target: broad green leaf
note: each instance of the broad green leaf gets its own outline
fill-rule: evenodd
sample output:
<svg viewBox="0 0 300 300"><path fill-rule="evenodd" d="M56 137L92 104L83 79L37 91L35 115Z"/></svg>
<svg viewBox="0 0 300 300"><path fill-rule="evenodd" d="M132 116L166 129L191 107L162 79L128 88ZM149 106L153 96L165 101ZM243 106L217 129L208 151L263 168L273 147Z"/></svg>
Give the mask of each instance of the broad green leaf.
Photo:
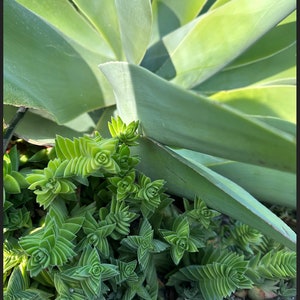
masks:
<svg viewBox="0 0 300 300"><path fill-rule="evenodd" d="M212 10L217 8L227 3L228 2L232 1L230 0L212 0L213 3L209 9L209 11L213 11Z"/></svg>
<svg viewBox="0 0 300 300"><path fill-rule="evenodd" d="M296 11L292 13L276 26L269 31L260 39L249 48L236 59L225 68L230 69L264 59L280 52L294 44L296 40Z"/></svg>
<svg viewBox="0 0 300 300"><path fill-rule="evenodd" d="M132 1L115 0L119 24L120 24L120 30L122 45L128 62L138 64L142 59L145 53L151 37L152 16L151 5L150 0L130 0Z"/></svg>
<svg viewBox="0 0 300 300"><path fill-rule="evenodd" d="M121 38L117 11L115 1L109 0L100 0L102 1L94 0L87 1L83 0L73 0L81 14L87 19L103 38L108 43L115 54L116 59L121 60L125 60L125 55L123 49Z"/></svg>
<svg viewBox="0 0 300 300"><path fill-rule="evenodd" d="M153 20L153 24L152 37L150 45L157 41L167 34L181 26L184 25L195 18L201 10L206 1L207 0L188 0L184 1L180 0L153 0L152 3Z"/></svg>
<svg viewBox="0 0 300 300"><path fill-rule="evenodd" d="M196 165L203 165L215 172L231 180L246 190L258 200L272 204L282 205L287 207L296 208L296 175L290 173L244 163L225 160L215 157L192 151L185 149L171 149Z"/></svg>
<svg viewBox="0 0 300 300"><path fill-rule="evenodd" d="M82 48L79 44L74 48L75 42L72 47L68 39L61 32L39 17L16 2L5 0L4 6L4 103L16 106L20 105L45 111L51 114L59 124L65 123L86 112L115 102L108 84L97 68L97 62L107 61L99 56L92 55L90 51ZM82 50L79 55L78 49Z"/></svg>
<svg viewBox="0 0 300 300"><path fill-rule="evenodd" d="M213 93L222 90L227 90L256 85L280 85L278 84L292 85L296 85L296 56L295 58L296 50L296 44L293 45L278 53L277 54L259 61L237 67L238 68L232 68L225 69L194 88L196 90L207 93Z"/></svg>
<svg viewBox="0 0 300 300"><path fill-rule="evenodd" d="M292 0L283 0L277 1L275 6L273 0L254 0L249 2L248 0L233 0L220 7L198 17L191 28L190 24L181 27L177 30L164 37L163 41L168 51L170 58L157 73L161 76L170 78L170 70L172 67L176 70L171 81L179 85L190 88L199 84L219 71L236 58L261 37L278 23L292 12L296 7L296 1Z"/></svg>
<svg viewBox="0 0 300 300"><path fill-rule="evenodd" d="M141 126L145 135L167 145L190 149L208 154L242 162L249 163L291 172L295 172L295 137L290 135L262 122L253 119L226 105L222 104L176 86L138 66L115 62L103 64L99 67L104 73L113 87L116 97L118 112L125 123L129 123L133 120L140 120Z"/></svg>
<svg viewBox="0 0 300 300"><path fill-rule="evenodd" d="M138 166L139 170L147 174L152 178L165 178L168 193L184 197L188 199L194 199L195 195L202 199L208 206L216 210L243 222L292 249L295 249L296 235L285 223L246 191L228 179L211 170L203 165L198 164L194 164L186 159L156 142L147 138L140 138L139 145L133 149L134 154L137 154L144 158Z"/></svg>
<svg viewBox="0 0 300 300"><path fill-rule="evenodd" d="M85 17L82 11L77 11L70 1L64 0L54 0L50 1L44 0L33 0L31 1L21 0L16 1L25 7L44 19L70 39L81 45L83 48L87 48L100 57L103 56L112 59L116 59L116 58L111 47L101 32L97 32L93 26ZM90 8L92 8L91 3L97 1L89 1ZM102 16L108 13L103 11L102 11ZM101 0L102 5L103 7L105 1ZM100 20L100 15L97 16ZM113 15L110 16L112 20Z"/></svg>
<svg viewBox="0 0 300 300"><path fill-rule="evenodd" d="M271 85L266 86L260 86L250 87L226 91L222 91L210 96L210 98L226 104L247 114L277 117L291 122L296 123L296 86L281 85L277 86Z"/></svg>
<svg viewBox="0 0 300 300"><path fill-rule="evenodd" d="M253 120L257 120L266 124L268 124L273 127L278 129L291 135L296 137L296 124L274 117L266 116L251 116Z"/></svg>
<svg viewBox="0 0 300 300"><path fill-rule="evenodd" d="M49 117L41 111L29 109L26 113L24 117L16 128L15 133L17 136L33 144L40 145L54 145L55 141L55 136L59 135L63 136L67 138L71 138L85 134L85 133L89 134L95 129L95 124L91 118L88 113L83 114L68 122L64 123L64 125L58 125L49 115ZM4 119L7 123L11 120L17 111L17 107L9 105L4 105L3 109Z"/></svg>
<svg viewBox="0 0 300 300"><path fill-rule="evenodd" d="M152 12L153 16L152 35L151 40L149 46L141 64L141 65L155 73L167 59L168 59L169 55L162 41L162 37L190 21L192 21L203 7L203 6L206 1L200 0L188 0L184 1L178 0L154 0L152 3Z"/></svg>
<svg viewBox="0 0 300 300"><path fill-rule="evenodd" d="M177 17L179 21L181 26L187 23L195 18L199 13L207 0L189 0L182 2L184 1L176 0L159 0L155 1L155 0L153 2L166 7L174 13ZM157 9L160 13L161 8ZM161 19L162 23L163 19Z"/></svg>

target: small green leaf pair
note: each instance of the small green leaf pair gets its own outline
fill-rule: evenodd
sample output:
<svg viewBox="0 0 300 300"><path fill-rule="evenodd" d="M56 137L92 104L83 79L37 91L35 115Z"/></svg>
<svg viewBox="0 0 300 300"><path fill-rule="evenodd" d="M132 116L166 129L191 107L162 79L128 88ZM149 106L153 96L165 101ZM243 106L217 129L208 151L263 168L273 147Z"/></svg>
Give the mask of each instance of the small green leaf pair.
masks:
<svg viewBox="0 0 300 300"><path fill-rule="evenodd" d="M26 265L26 259L18 267L13 270L6 288L4 290L4 299L29 299L44 300L49 299L53 297L53 295L40 289L35 288L30 285L30 279L27 272L25 271Z"/></svg>
<svg viewBox="0 0 300 300"><path fill-rule="evenodd" d="M94 247L99 250L100 254L107 258L109 257L110 251L109 244L107 238L114 230L117 224L108 224L107 221L103 221L97 222L92 215L88 212L85 217L85 220L83 224L83 230L86 236L82 242L79 248L81 250L88 246Z"/></svg>
<svg viewBox="0 0 300 300"><path fill-rule="evenodd" d="M52 204L50 211L45 220L45 225L32 232L31 234L21 237L19 243L24 250L30 257L28 261L27 270L30 271L30 276L36 276L45 268L63 265L67 260L76 255L73 249L75 246L72 241L75 239L76 235L83 223L85 217L78 217L66 218L66 215L62 211L65 209L64 202L57 202ZM55 210L59 210L58 214Z"/></svg>
<svg viewBox="0 0 300 300"><path fill-rule="evenodd" d="M120 142L130 146L138 145L137 144L136 140L140 137L139 136L136 132L139 124L139 121L132 121L130 124L126 125L119 116L116 118L111 118L111 122L112 123L108 122L108 127L112 137L117 138L121 141Z"/></svg>
<svg viewBox="0 0 300 300"><path fill-rule="evenodd" d="M22 188L27 188L28 184L25 178L19 171L19 154L18 154L16 146L15 146L10 149L9 153L5 153L3 157L3 183L4 191L7 193L12 194L16 194L20 193Z"/></svg>
<svg viewBox="0 0 300 300"><path fill-rule="evenodd" d="M34 192L37 196L36 201L45 208L49 207L53 200L60 194L73 194L77 186L69 180L61 177L59 173L59 169L62 163L61 159L49 160L48 167L43 170L38 170L34 173L27 176L27 180L30 184L29 189L34 190Z"/></svg>
<svg viewBox="0 0 300 300"><path fill-rule="evenodd" d="M247 289L252 288L253 282L245 275L248 266L248 262L244 260L243 256L226 250L214 249L211 247L206 249L202 255L202 258L199 265L192 265L182 268L176 273L170 277L168 285L172 285L179 284L180 280L187 281L192 281L196 283L204 299L209 300L222 299L238 289Z"/></svg>
<svg viewBox="0 0 300 300"><path fill-rule="evenodd" d="M154 232L149 221L145 218L142 223L139 231L139 235L132 235L125 238L121 241L121 245L125 246L125 248L132 250L137 252L138 261L143 271L146 271L151 266L152 253L158 253L163 251L169 246L163 242L153 238Z"/></svg>
<svg viewBox="0 0 300 300"><path fill-rule="evenodd" d="M96 249L88 245L83 251L77 265L64 271L60 274L57 274L56 277L60 277L60 279L56 279L56 283L63 281L58 290L62 300L66 296L68 300L77 290L84 297L81 299L98 299L102 295L105 290L103 287L103 281L107 280L115 276L119 275L117 268L117 266L111 264L101 263L99 255Z"/></svg>
<svg viewBox="0 0 300 300"><path fill-rule="evenodd" d="M199 248L204 246L202 242L194 238L190 234L190 226L188 221L186 217L180 216L175 219L172 230L160 229L159 231L167 242L172 246L170 251L173 262L178 265L183 256L186 252L197 252Z"/></svg>

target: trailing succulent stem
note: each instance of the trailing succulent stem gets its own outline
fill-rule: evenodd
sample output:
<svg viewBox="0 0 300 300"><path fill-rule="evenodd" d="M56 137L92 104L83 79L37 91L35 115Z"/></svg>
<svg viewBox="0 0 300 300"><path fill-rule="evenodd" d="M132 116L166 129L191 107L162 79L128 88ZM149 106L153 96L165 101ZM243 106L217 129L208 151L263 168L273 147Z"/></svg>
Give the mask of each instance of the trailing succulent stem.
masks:
<svg viewBox="0 0 300 300"><path fill-rule="evenodd" d="M271 290L280 296L294 293L293 279L296 275L295 252L290 251L246 225L231 219L227 222L223 221L224 216L208 207L204 201L197 196L193 199L174 199L165 193L165 179L152 179L135 169L141 158L131 155L131 147L138 145L138 121L126 125L119 117L108 123L112 138L103 138L97 131L93 135L72 139L57 136L51 157L44 168L27 168L22 174L19 170L19 158L16 147L4 156L4 192L8 199L4 205L4 299L129 299L138 299L154 300L163 298L158 277L165 289L173 288L180 299L222 299L238 291L244 291L254 295L257 290ZM175 206L179 200L181 205Z"/></svg>

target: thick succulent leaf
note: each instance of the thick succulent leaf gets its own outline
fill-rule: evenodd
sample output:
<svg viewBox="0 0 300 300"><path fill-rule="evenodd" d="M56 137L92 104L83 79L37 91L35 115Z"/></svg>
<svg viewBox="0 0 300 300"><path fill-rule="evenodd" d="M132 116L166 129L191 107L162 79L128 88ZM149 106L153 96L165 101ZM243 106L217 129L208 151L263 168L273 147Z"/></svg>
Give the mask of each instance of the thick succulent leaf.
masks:
<svg viewBox="0 0 300 300"><path fill-rule="evenodd" d="M194 19L198 14L205 4L206 0L188 0L184 1L178 0L153 0L152 2L153 22L152 37L150 45L159 40L165 35Z"/></svg>
<svg viewBox="0 0 300 300"><path fill-rule="evenodd" d="M20 265L20 264L24 258L20 249L16 248L7 240L5 240L3 244L3 275L8 274L8 272L16 266Z"/></svg>
<svg viewBox="0 0 300 300"><path fill-rule="evenodd" d="M100 67L112 85L116 96L118 111L123 121L127 123L133 120L139 120L145 135L167 145L190 149L233 160L256 164L291 172L295 172L295 137L285 133L275 128L253 119L240 112L225 105L211 100L207 98L182 89L170 83L140 67L120 62L113 62L100 65Z"/></svg>
<svg viewBox="0 0 300 300"><path fill-rule="evenodd" d="M21 105L49 112L60 125L71 120L84 112L114 103L113 95L110 88L101 74L97 69L97 64L108 60L94 53L80 45L70 41L63 33L15 1L4 1L4 103L17 106Z"/></svg>
<svg viewBox="0 0 300 300"><path fill-rule="evenodd" d="M269 31L260 39L231 63L225 69L231 69L243 65L255 62L274 55L294 44L296 40L296 11L292 13L282 21L275 27Z"/></svg>
<svg viewBox="0 0 300 300"><path fill-rule="evenodd" d="M15 194L19 194L21 191L20 186L18 182L14 177L9 174L6 174L3 178L3 185L6 193Z"/></svg>
<svg viewBox="0 0 300 300"><path fill-rule="evenodd" d="M235 68L231 68L229 67L216 74L210 78L194 88L195 89L201 92L213 93L222 90L227 90L245 87L251 85L265 85L269 84L276 85L280 84L295 85L296 83L296 44L294 44L280 52L279 52L274 55L258 61L254 61L253 63L242 65Z"/></svg>
<svg viewBox="0 0 300 300"><path fill-rule="evenodd" d="M228 162L230 163L218 164L210 167L210 169L230 179L248 191L255 197L261 201L272 204L285 206L293 208L296 208L296 175L289 173L267 168L235 162Z"/></svg>
<svg viewBox="0 0 300 300"><path fill-rule="evenodd" d="M64 177L77 175L85 177L93 173L102 168L107 172L116 173L119 167L112 157L111 157L116 150L118 140L113 138L104 140L100 136L96 136L93 138L85 136L71 140L57 135L55 142L55 148L57 156L64 162L56 169L57 176L63 174Z"/></svg>
<svg viewBox="0 0 300 300"><path fill-rule="evenodd" d="M23 299L25 300L34 299L38 300L49 299L54 295L51 295L51 294L41 290L42 289L31 288L29 287L30 283L28 274L23 270L22 271L22 267L18 267L13 270L13 271L8 282L7 288L4 293L4 299Z"/></svg>
<svg viewBox="0 0 300 300"><path fill-rule="evenodd" d="M123 245L125 245L129 248L133 250L136 250L139 246L141 242L141 238L138 236L127 236L126 238L121 241L122 246Z"/></svg>
<svg viewBox="0 0 300 300"><path fill-rule="evenodd" d="M55 288L59 295L57 298L57 299L61 300L70 296L70 293L69 286L63 281L61 273L57 273L55 274L54 275L54 284ZM75 290L73 294L72 292L72 298L73 296L74 300L82 300L86 299L85 295L83 295L79 293L76 291Z"/></svg>
<svg viewBox="0 0 300 300"><path fill-rule="evenodd" d="M6 298L7 294L6 295L4 299L22 299L27 300L32 299L41 300L50 299L54 296L53 295L46 292L42 291L39 289L30 288L23 291L18 291L17 293L9 294L8 298Z"/></svg>
<svg viewBox="0 0 300 300"><path fill-rule="evenodd" d="M152 227L148 220L145 218L142 223L141 225L140 232L139 230L140 235L145 236L153 236L153 232Z"/></svg>
<svg viewBox="0 0 300 300"><path fill-rule="evenodd" d="M18 292L23 291L28 288L29 288L29 280L28 276L25 271L23 275L22 272L21 268L17 267L13 269L13 271L8 282L7 289L7 291L13 294Z"/></svg>
<svg viewBox="0 0 300 300"><path fill-rule="evenodd" d="M3 158L4 160L7 164L9 169L8 170L9 174L11 172L18 171L19 169L19 157L20 155L17 149L17 147L15 144L10 150L8 154L5 154Z"/></svg>
<svg viewBox="0 0 300 300"><path fill-rule="evenodd" d="M113 51L116 59L120 60L124 60L125 56L122 44L117 11L115 1L107 0L100 0L102 1L94 0L91 1L79 0L72 1L76 4L77 8L82 15L89 21L92 26L102 37L107 43Z"/></svg>
<svg viewBox="0 0 300 300"><path fill-rule="evenodd" d="M101 263L102 271L102 280L106 280L112 277L119 275L119 271L117 270L117 266L110 264L103 263L102 265Z"/></svg>
<svg viewBox="0 0 300 300"><path fill-rule="evenodd" d="M43 237L43 229L39 227L38 231L35 231L29 235L24 236L19 239L19 243L21 247L25 250L27 254L32 255L33 252L39 248L39 245Z"/></svg>
<svg viewBox="0 0 300 300"><path fill-rule="evenodd" d="M221 298L229 295L237 289L247 289L252 288L253 282L244 275L247 269L248 262L244 261L244 257L231 252L215 250L211 252L210 249L204 255L201 265L192 265L181 269L178 271L188 279L198 282L201 291L205 299L216 299L216 295ZM203 261L206 257L206 262Z"/></svg>
<svg viewBox="0 0 300 300"><path fill-rule="evenodd" d="M272 250L262 257L259 263L257 270L256 270L259 274L261 276L268 279L275 279L296 278L296 252L286 252L285 250L277 251Z"/></svg>
<svg viewBox="0 0 300 300"><path fill-rule="evenodd" d="M208 11L211 11L227 3L228 2L232 1L230 0L211 0L213 1L208 1L208 4L209 2L211 6L208 9Z"/></svg>
<svg viewBox="0 0 300 300"><path fill-rule="evenodd" d="M296 125L292 123L291 122L276 118L277 117L263 116L251 116L253 120L257 120L261 122L263 122L284 132L285 132L293 136L296 136Z"/></svg>
<svg viewBox="0 0 300 300"><path fill-rule="evenodd" d="M52 220L50 219L55 219L55 222L61 227L63 223L67 217L68 213L66 206L66 203L63 201L58 200L60 199L56 199L51 205L48 213L45 220L46 222L50 222Z"/></svg>
<svg viewBox="0 0 300 300"><path fill-rule="evenodd" d="M235 274L232 274L230 266L222 264L215 262L216 263L200 266L191 266L180 270L183 274L189 278L193 278L193 280L199 282L199 288L204 298L208 300L222 299L227 296L228 296L237 289L237 287L232 279Z"/></svg>
<svg viewBox="0 0 300 300"><path fill-rule="evenodd" d="M145 138L140 138L139 145L132 151L144 158L137 167L141 171L147 174L152 178L164 178L167 182L166 186L168 192L193 200L196 195L205 201L208 206L216 210L243 222L255 228L264 234L293 249L295 248L296 234L279 218L258 201L246 191L228 179L199 164L194 164L181 156L152 140Z"/></svg>
<svg viewBox="0 0 300 300"><path fill-rule="evenodd" d="M19 137L33 144L40 145L54 145L55 139L56 134L63 136L67 138L71 138L85 134L89 134L95 129L95 124L91 117L86 113L80 115L74 119L68 122L63 125L58 125L52 117L50 120L44 111L40 111L36 114L37 110L30 109L26 113L20 123L20 126L16 126L15 134ZM4 104L3 109L3 113L5 122L8 123L14 116L18 108L13 106ZM39 123L39 126L35 125Z"/></svg>
<svg viewBox="0 0 300 300"><path fill-rule="evenodd" d="M238 110L247 114L267 116L272 116L295 123L296 123L296 87L289 85L269 85L265 86L260 86L250 87L226 91L222 91L210 96L210 98L230 106Z"/></svg>
<svg viewBox="0 0 300 300"><path fill-rule="evenodd" d="M116 280L117 284L118 284L126 280L132 281L136 281L138 280L138 276L137 275L134 271L135 271L137 265L137 261L135 260L128 262L124 262L120 260L117 260L111 257L110 259L112 263L118 267L119 274L116 278Z"/></svg>
<svg viewBox="0 0 300 300"><path fill-rule="evenodd" d="M154 252L161 252L167 249L169 246L168 244L156 239L155 238L152 242L152 243L154 247Z"/></svg>
<svg viewBox="0 0 300 300"><path fill-rule="evenodd" d="M192 151L185 149L171 149L195 164L203 165L223 176L231 180L246 190L258 200L272 204L282 205L287 207L296 208L296 174L280 171L273 169L227 160L203 154L203 153Z"/></svg>
<svg viewBox="0 0 300 300"><path fill-rule="evenodd" d="M189 223L187 219L187 218L180 217L176 219L173 225L173 230L176 231L178 237L182 238L183 237L189 237L189 233L190 229L189 227Z"/></svg>
<svg viewBox="0 0 300 300"><path fill-rule="evenodd" d="M31 257L29 261L28 268L32 274L37 275L41 270L49 265L55 266L58 265L63 265L68 259L76 254L73 250L75 246L72 242L76 235L75 235L81 227L85 217L74 217L63 221L64 217L56 217L53 215L55 212L52 208L52 217L48 214L46 219L45 226L35 233L22 237L19 242L22 247ZM39 261L42 254L46 259Z"/></svg>
<svg viewBox="0 0 300 300"><path fill-rule="evenodd" d="M59 30L70 39L84 47L99 55L113 59L115 58L114 54L109 44L103 37L101 33L96 31L84 16L82 12L75 9L75 8L70 1L62 0L55 0L51 1L43 0L39 1L39 0L28 1L24 0L17 0L17 2L23 5L23 6L37 14ZM95 2L97 1L89 1L89 3Z"/></svg>
<svg viewBox="0 0 300 300"><path fill-rule="evenodd" d="M152 13L151 8L151 4L150 0L133 0L124 2L123 0L115 0L116 7L120 28L120 32L122 44L126 58L128 62L138 64L142 59L145 53L151 37Z"/></svg>
<svg viewBox="0 0 300 300"><path fill-rule="evenodd" d="M172 82L185 87L192 87L202 82L216 73L236 58L255 42L284 18L290 14L296 7L296 1L292 0L285 0L277 1L276 5L270 0L255 0L250 2L246 0L233 0L206 14L200 16L191 28L189 24L180 28L162 39L168 51L170 58L162 67L157 74L161 76L170 78L170 69L174 68L174 70ZM220 30L214 30L217 26Z"/></svg>

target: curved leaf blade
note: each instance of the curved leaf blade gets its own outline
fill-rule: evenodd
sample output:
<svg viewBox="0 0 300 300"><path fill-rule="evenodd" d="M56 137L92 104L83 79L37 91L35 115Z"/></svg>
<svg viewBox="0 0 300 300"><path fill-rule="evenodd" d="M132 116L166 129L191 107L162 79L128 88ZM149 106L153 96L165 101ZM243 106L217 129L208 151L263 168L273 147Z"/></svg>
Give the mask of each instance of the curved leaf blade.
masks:
<svg viewBox="0 0 300 300"><path fill-rule="evenodd" d="M96 73L96 62L93 70L90 65L66 39L60 32L33 13L14 1L4 1L4 103L16 106L24 106L49 112L54 117L58 124L63 124L86 112L114 102L110 88L107 83L100 87L99 82L107 82L100 72ZM105 87L105 96L101 91Z"/></svg>
<svg viewBox="0 0 300 300"><path fill-rule="evenodd" d="M227 69L232 68L240 66L262 60L272 56L286 49L294 44L296 40L296 10L287 17L276 26L269 31L261 38L254 44L231 63L225 68Z"/></svg>
<svg viewBox="0 0 300 300"><path fill-rule="evenodd" d="M276 117L296 124L296 87L289 85L268 85L266 86L260 86L250 87L226 91L222 91L210 96L210 98L219 101L247 114L256 115Z"/></svg>
<svg viewBox="0 0 300 300"><path fill-rule="evenodd" d="M43 0L33 0L31 1L21 0L16 1L48 22L71 40L76 42L84 48L88 49L96 55L112 59L116 58L109 43L106 41L102 33L97 31L93 26L85 17L83 12L74 8L70 1L64 0L55 0L51 1ZM92 7L92 1L89 1L90 7ZM114 17L110 15L112 19Z"/></svg>
<svg viewBox="0 0 300 300"><path fill-rule="evenodd" d="M208 154L242 162L251 163L294 173L296 164L295 137L262 122L255 120L236 110L189 91L183 89L170 83L140 67L120 62L113 62L100 65L100 68L112 85L116 97L118 112L123 120L128 123L134 120L140 120L145 135L167 145L190 149Z"/></svg>
<svg viewBox="0 0 300 300"><path fill-rule="evenodd" d="M152 0L153 23L152 38L150 44L151 45L158 41L164 36L172 31L194 19L202 9L206 1L207 0L188 0L184 1L164 0Z"/></svg>
<svg viewBox="0 0 300 300"><path fill-rule="evenodd" d="M120 28L121 39L124 51L128 62L138 64L142 59L145 53L151 37L152 15L151 4L149 0L131 0L131 1L115 0L116 6Z"/></svg>
<svg viewBox="0 0 300 300"><path fill-rule="evenodd" d="M26 113L19 126L16 127L15 133L18 137L23 139L33 144L40 145L54 145L55 141L55 137L57 134L68 138L72 138L75 136L79 136L85 134L91 134L95 127L96 126L89 114L87 113L80 115L76 118L68 122L64 123L64 125L58 125L52 118L48 118L43 111L39 111L31 109L26 112ZM12 119L16 112L17 108L10 105L4 105L3 112L4 120L8 122Z"/></svg>
<svg viewBox="0 0 300 300"><path fill-rule="evenodd" d="M185 149L172 149L172 150L190 161L194 164L200 164L225 177L242 187L257 199L264 202L272 204L286 206L284 207L296 208L296 174L289 173L267 168L239 162L230 161L211 156L205 155L205 154Z"/></svg>
<svg viewBox="0 0 300 300"><path fill-rule="evenodd" d="M296 8L296 1L292 0L283 0L277 1L275 6L273 0L255 0L251 1L243 0L233 0L199 17L192 28L188 24L171 33L163 39L165 45L168 51L170 58L162 67L157 74L163 77L169 77L170 65L176 70L176 76L171 81L184 87L189 88L199 84L223 68L237 57Z"/></svg>
<svg viewBox="0 0 300 300"><path fill-rule="evenodd" d="M269 84L274 85L284 84L289 85L296 85L296 44L295 44L272 56L259 61L254 61L253 63L247 64L234 68L229 67L216 74L193 89L207 93L213 93L222 90L230 90L248 86L269 85Z"/></svg>
<svg viewBox="0 0 300 300"><path fill-rule="evenodd" d="M296 233L290 228L279 218L246 191L228 179L199 164L194 164L160 144L147 138L141 138L138 146L133 151L144 158L137 167L142 171L146 173L152 178L165 178L167 184L168 192L193 200L196 194L202 199L212 208L236 219L255 228L268 236L289 247L294 250L296 246Z"/></svg>
<svg viewBox="0 0 300 300"><path fill-rule="evenodd" d="M122 45L119 25L117 11L115 1L107 0L100 0L102 1L94 0L87 1L83 0L73 0L82 15L84 15L89 22L110 46L113 51L115 55L115 59L124 60L125 56Z"/></svg>

